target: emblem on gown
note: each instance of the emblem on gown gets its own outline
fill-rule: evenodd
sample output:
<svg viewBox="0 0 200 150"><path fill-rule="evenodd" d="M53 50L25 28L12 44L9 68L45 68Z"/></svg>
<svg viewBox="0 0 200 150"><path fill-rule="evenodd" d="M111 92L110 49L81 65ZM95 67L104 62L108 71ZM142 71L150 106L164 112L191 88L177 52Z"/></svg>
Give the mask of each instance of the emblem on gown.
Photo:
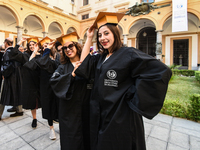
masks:
<svg viewBox="0 0 200 150"><path fill-rule="evenodd" d="M107 73L107 77L110 79L115 79L117 77L117 73L113 70L109 70Z"/></svg>
<svg viewBox="0 0 200 150"><path fill-rule="evenodd" d="M104 86L107 86L118 87L118 81L117 80L113 80L117 77L117 75L116 71L112 70L109 70L109 72L108 70L106 74L109 79L104 79Z"/></svg>

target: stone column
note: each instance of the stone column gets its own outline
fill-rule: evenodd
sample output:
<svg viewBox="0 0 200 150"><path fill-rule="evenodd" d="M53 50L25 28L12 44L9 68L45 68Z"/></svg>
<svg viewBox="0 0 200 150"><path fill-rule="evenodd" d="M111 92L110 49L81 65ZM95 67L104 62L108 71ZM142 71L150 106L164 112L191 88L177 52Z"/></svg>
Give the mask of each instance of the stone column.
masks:
<svg viewBox="0 0 200 150"><path fill-rule="evenodd" d="M48 32L42 32L43 34L43 38L47 36L48 34Z"/></svg>
<svg viewBox="0 0 200 150"><path fill-rule="evenodd" d="M79 42L82 46L83 42L83 39L79 39L78 43Z"/></svg>
<svg viewBox="0 0 200 150"><path fill-rule="evenodd" d="M25 27L20 26L16 26L17 30L17 43L22 39L23 29Z"/></svg>
<svg viewBox="0 0 200 150"><path fill-rule="evenodd" d="M123 41L124 46L127 46L127 38L128 34L124 34L123 37L124 40Z"/></svg>
<svg viewBox="0 0 200 150"><path fill-rule="evenodd" d="M157 34L156 45L156 58L160 60L161 62L162 60L162 31L164 30L156 30Z"/></svg>

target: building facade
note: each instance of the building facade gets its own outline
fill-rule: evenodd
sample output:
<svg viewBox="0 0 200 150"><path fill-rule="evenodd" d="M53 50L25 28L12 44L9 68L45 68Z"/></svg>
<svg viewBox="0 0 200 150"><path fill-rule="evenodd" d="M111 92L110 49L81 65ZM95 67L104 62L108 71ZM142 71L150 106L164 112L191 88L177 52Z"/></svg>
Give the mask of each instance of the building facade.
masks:
<svg viewBox="0 0 200 150"><path fill-rule="evenodd" d="M125 15L119 24L119 26L122 41L125 45L135 47L146 53L163 61L166 65L170 65L174 64L181 65L183 69L189 69L196 70L198 69L197 65L200 64L200 11L198 7L200 6L200 0L188 0L187 4L188 26L188 31L180 32L172 32L172 0L93 0L17 0L0 0L0 40L1 44L7 36L15 39L14 45L21 37L29 37L36 36L40 38L47 36L53 39L65 34L75 31L80 35L80 43L84 44L86 37L86 31L93 23L98 13L102 11L109 12L117 12L126 13L129 9L131 7L142 2L150 2L151 5L159 7L159 8L152 10L147 14L138 15L138 16ZM161 48L161 53L159 53L156 50L158 43ZM94 37L93 42L93 46L96 50L96 41ZM161 8L158 6L166 6Z"/></svg>

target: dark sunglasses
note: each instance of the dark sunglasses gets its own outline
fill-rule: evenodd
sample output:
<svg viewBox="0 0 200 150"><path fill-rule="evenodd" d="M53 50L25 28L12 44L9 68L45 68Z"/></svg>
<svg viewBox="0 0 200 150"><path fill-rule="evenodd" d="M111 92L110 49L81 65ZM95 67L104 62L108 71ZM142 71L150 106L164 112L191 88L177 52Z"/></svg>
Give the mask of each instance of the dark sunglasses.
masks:
<svg viewBox="0 0 200 150"><path fill-rule="evenodd" d="M73 49L74 45L75 44L69 44L67 48L67 46L63 46L62 49L62 50L67 51L68 47L71 51Z"/></svg>

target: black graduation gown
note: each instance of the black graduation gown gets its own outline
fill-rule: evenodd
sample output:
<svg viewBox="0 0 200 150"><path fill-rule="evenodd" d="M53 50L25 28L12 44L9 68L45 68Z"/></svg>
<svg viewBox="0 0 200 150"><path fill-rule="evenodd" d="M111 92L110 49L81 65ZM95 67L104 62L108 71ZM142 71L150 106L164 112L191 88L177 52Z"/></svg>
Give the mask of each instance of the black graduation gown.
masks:
<svg viewBox="0 0 200 150"><path fill-rule="evenodd" d="M0 70L0 87L1 89L2 79L2 72ZM1 60L0 64L2 64L2 60L3 54L4 53L0 52L0 62Z"/></svg>
<svg viewBox="0 0 200 150"><path fill-rule="evenodd" d="M142 116L152 119L160 110L163 104L168 86L168 82L171 76L171 70L166 65L154 58L136 49L129 47L121 47L120 49L112 54L109 59L104 62L106 54L93 56L89 55L86 58L75 72L78 75L89 79L92 74L94 74L94 67L95 69L95 74L94 87L92 91L90 103L90 116L91 124L90 122L91 150L144 150L146 149L143 123Z"/></svg>
<svg viewBox="0 0 200 150"><path fill-rule="evenodd" d="M16 45L16 46L9 54L9 58L12 60L18 61L18 62L22 63L23 67L21 69L21 74L23 75L22 79L22 83L20 99L22 100L22 104L24 109L33 109L40 108L41 106L40 102L39 87L39 78L40 72L39 68L32 70L26 67L24 67L25 64L29 62L30 54L29 54L26 52L22 53L18 50L19 46L20 45Z"/></svg>
<svg viewBox="0 0 200 150"><path fill-rule="evenodd" d="M40 96L42 111L42 117L45 119L53 120L54 119L58 119L58 103L56 99L56 97L50 85L50 83L49 81L53 73L58 66L57 66L56 62L49 57L49 55L44 55L46 56L37 56L27 63L25 66L33 70L37 68L37 65L40 69Z"/></svg>
<svg viewBox="0 0 200 150"><path fill-rule="evenodd" d="M72 64L71 63L67 63L63 65L59 65L59 66L53 75L51 79L50 78L52 88L56 96L60 98L59 107L59 119L60 135L61 149L64 150L90 150L89 145L90 147L89 140L89 101L90 93L91 89L89 89L90 87L88 84L87 80L84 79L76 76L75 79L71 74L74 68Z"/></svg>
<svg viewBox="0 0 200 150"><path fill-rule="evenodd" d="M4 54L2 58L1 66L1 70L2 74L4 77L4 81L3 88L1 96L1 103L2 105L6 105L17 106L22 104L22 102L20 100L20 94L21 84L20 77L20 73L18 68L20 65L19 63L15 61L11 61L9 57L9 53L13 48L14 47L9 47Z"/></svg>

